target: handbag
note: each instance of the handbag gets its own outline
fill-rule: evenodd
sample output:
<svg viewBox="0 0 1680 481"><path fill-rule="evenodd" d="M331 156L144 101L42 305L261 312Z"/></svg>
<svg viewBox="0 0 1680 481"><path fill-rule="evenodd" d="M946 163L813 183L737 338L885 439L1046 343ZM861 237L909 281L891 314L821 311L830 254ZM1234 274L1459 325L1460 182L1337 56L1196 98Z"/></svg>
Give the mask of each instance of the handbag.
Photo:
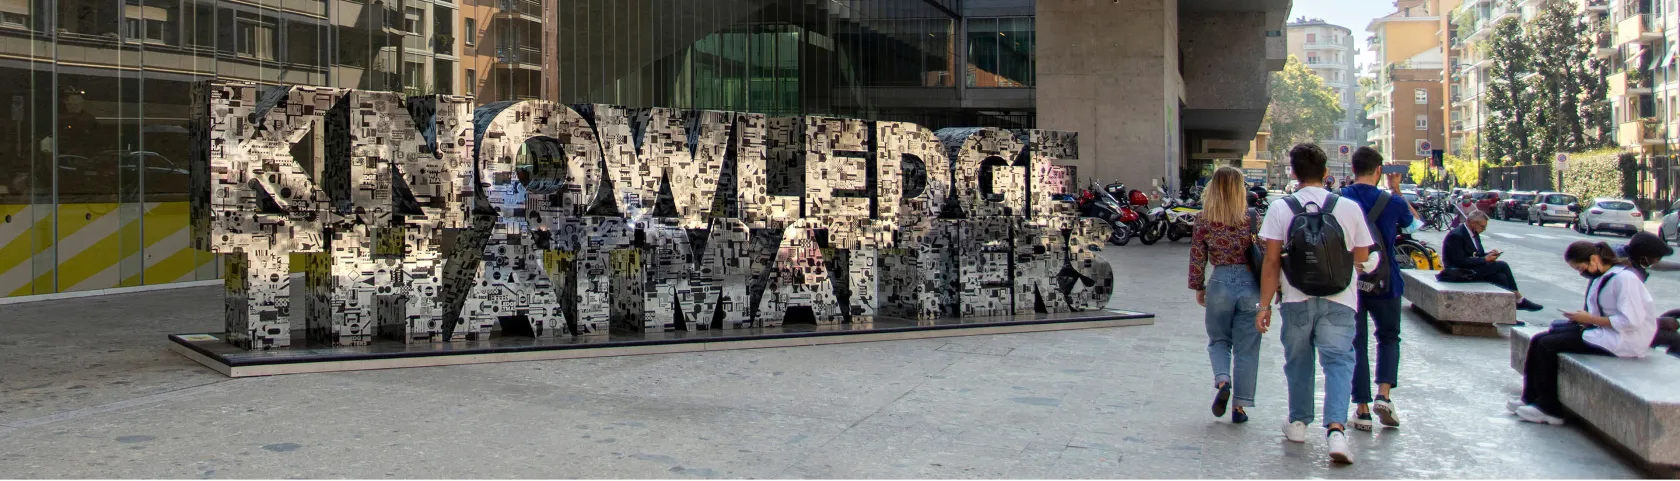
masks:
<svg viewBox="0 0 1680 481"><path fill-rule="evenodd" d="M1252 276L1257 286L1261 283L1264 252L1261 246L1262 242L1260 238L1256 235L1258 230L1257 223L1257 212L1252 208L1247 211L1251 233L1251 241L1247 251L1247 263Z"/></svg>

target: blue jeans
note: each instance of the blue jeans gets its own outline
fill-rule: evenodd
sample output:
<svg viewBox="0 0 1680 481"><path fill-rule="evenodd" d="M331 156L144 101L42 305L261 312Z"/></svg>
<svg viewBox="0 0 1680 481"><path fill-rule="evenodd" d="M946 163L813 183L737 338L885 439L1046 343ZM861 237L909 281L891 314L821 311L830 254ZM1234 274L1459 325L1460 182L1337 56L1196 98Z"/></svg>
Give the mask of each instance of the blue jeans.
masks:
<svg viewBox="0 0 1680 481"><path fill-rule="evenodd" d="M1288 385L1289 420L1310 424L1314 417L1313 404L1316 378L1313 366L1315 355L1322 366L1326 380L1324 402L1324 426L1346 423L1350 401L1355 357L1352 341L1356 333L1354 309L1322 298L1311 298L1306 301L1286 303L1280 307L1283 323L1281 335L1285 358L1284 369Z"/></svg>
<svg viewBox="0 0 1680 481"><path fill-rule="evenodd" d="M1400 349L1401 298L1369 298L1361 296L1359 300L1359 309L1356 315L1357 331L1354 343L1356 354L1356 364L1354 369L1352 402L1363 404L1373 402L1369 349L1370 324L1374 322L1376 329L1377 354L1376 359L1376 384L1387 384L1391 387L1398 387L1397 377Z"/></svg>
<svg viewBox="0 0 1680 481"><path fill-rule="evenodd" d="M1246 407L1254 405L1261 337L1254 324L1259 296L1259 289L1246 265L1221 265L1215 267L1206 284L1206 301L1205 323L1209 340L1207 349L1215 377L1215 385L1229 381L1233 390L1235 406Z"/></svg>

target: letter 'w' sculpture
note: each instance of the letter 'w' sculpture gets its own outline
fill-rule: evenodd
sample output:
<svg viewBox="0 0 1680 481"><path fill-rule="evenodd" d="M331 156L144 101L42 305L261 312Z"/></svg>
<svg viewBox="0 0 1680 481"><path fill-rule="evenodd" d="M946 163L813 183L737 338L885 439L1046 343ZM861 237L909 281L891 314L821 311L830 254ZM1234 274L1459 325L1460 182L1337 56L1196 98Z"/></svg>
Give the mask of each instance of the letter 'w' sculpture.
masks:
<svg viewBox="0 0 1680 481"><path fill-rule="evenodd" d="M289 347L298 313L310 345L367 345L376 338L413 343L486 340L499 323L499 336L598 336L613 330L636 332L774 327L784 323L869 324L877 314L916 320L1100 310L1112 294L1113 273L1097 252L1109 236L1109 227L1097 219L1081 219L1067 200L1068 169L1056 163L1079 157L1075 133L985 128L930 130L911 123L815 117L774 118L750 113L562 104L533 100L493 103L475 108L470 96L421 96L332 88L208 82L195 85L192 221L196 247L224 255L226 340L247 350ZM301 311L291 306L291 263L301 262L306 295Z"/></svg>

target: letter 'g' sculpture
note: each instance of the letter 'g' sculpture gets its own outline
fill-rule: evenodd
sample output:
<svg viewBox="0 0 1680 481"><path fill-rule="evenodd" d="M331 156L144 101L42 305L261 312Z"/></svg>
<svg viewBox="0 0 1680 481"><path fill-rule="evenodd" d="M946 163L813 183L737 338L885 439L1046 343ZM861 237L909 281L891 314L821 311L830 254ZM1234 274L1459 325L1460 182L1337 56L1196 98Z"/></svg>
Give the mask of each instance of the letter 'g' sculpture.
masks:
<svg viewBox="0 0 1680 481"><path fill-rule="evenodd" d="M535 100L491 103L474 109L470 96L421 96L332 88L208 82L195 85L192 219L195 245L226 258L226 340L249 350L288 347L295 314L302 313L308 341L322 345L366 345L376 337L409 343L487 339L498 322L501 336L597 336L614 330L641 332L769 327L791 322L868 324L876 315L922 319L1100 310L1112 294L1113 273L1097 252L1110 234L1105 222L1078 218L1073 206L1055 196L1068 192L1067 170L1056 162L1079 157L1075 133L967 128L932 131L911 123L812 117L771 118L752 113L559 104ZM307 295L300 311L289 303L293 259L302 261Z"/></svg>

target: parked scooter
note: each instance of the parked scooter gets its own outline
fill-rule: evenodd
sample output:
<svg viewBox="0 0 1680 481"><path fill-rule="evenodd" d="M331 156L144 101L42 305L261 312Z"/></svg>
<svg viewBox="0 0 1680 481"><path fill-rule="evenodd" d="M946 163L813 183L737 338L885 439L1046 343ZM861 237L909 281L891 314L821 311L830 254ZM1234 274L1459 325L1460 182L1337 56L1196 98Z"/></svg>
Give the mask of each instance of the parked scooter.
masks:
<svg viewBox="0 0 1680 481"><path fill-rule="evenodd" d="M1411 234L1400 233L1394 241L1394 247L1396 251L1396 264L1402 269L1411 269L1437 271L1443 268L1438 252L1426 242L1414 238Z"/></svg>

